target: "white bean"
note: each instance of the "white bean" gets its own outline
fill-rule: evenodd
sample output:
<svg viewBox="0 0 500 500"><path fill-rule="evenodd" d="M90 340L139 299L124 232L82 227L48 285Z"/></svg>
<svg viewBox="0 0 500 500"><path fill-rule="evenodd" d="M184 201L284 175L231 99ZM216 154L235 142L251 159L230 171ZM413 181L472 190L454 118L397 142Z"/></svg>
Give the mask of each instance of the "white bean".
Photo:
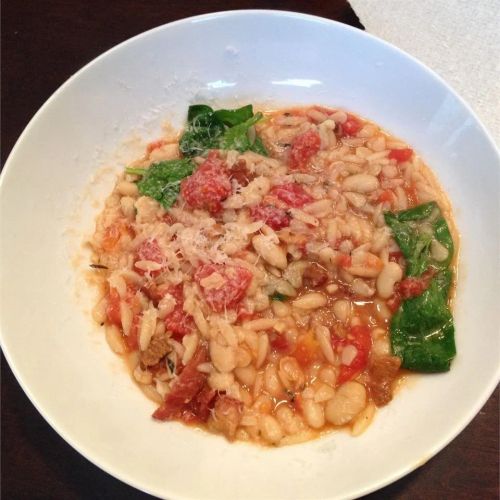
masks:
<svg viewBox="0 0 500 500"><path fill-rule="evenodd" d="M126 350L125 344L123 338L119 329L114 325L107 325L105 329L105 337L108 344L113 351L118 354L123 354Z"/></svg>
<svg viewBox="0 0 500 500"><path fill-rule="evenodd" d="M334 302L333 307L332 305L333 312L337 319L343 322L347 321L350 315L350 308L351 310L350 304L347 300L338 300Z"/></svg>
<svg viewBox="0 0 500 500"><path fill-rule="evenodd" d="M330 338L330 333L327 327L321 325L315 326L315 335L318 342L320 346L321 350L327 361L333 365L335 362L335 357L332 346Z"/></svg>
<svg viewBox="0 0 500 500"><path fill-rule="evenodd" d="M264 376L264 387L267 392L272 396L279 398L283 395L283 387L280 380L276 366L272 364L268 364L265 369Z"/></svg>
<svg viewBox="0 0 500 500"><path fill-rule="evenodd" d="M305 384L305 377L302 370L297 362L296 358L290 356L286 356L280 359L279 365L279 369L278 374L281 381L286 388L292 391L297 391L302 390Z"/></svg>
<svg viewBox="0 0 500 500"><path fill-rule="evenodd" d="M289 305L289 304L279 301L272 301L272 308L275 315L281 318L288 317L291 313L291 309Z"/></svg>
<svg viewBox="0 0 500 500"><path fill-rule="evenodd" d="M330 366L326 366L322 368L321 368L318 374L318 379L335 388L337 376L334 368Z"/></svg>
<svg viewBox="0 0 500 500"><path fill-rule="evenodd" d="M124 181L120 181L117 185L117 191L123 196L129 196L136 197L138 194L138 188L136 184L132 182Z"/></svg>
<svg viewBox="0 0 500 500"><path fill-rule="evenodd" d="M209 345L210 355L212 362L218 371L225 373L230 372L236 367L236 362L235 349L230 346L223 346L214 340L211 340Z"/></svg>
<svg viewBox="0 0 500 500"><path fill-rule="evenodd" d="M322 293L316 292L312 292L304 295L293 301L293 306L297 308L307 310L312 309L316 309L322 307L326 305L327 301L326 297Z"/></svg>
<svg viewBox="0 0 500 500"><path fill-rule="evenodd" d="M292 408L285 404L281 404L275 411L275 415L282 427L286 433L291 435L295 434L304 428L302 420L297 416Z"/></svg>
<svg viewBox="0 0 500 500"><path fill-rule="evenodd" d="M350 204L356 208L360 208L364 206L366 203L366 197L363 195L358 193L352 192L347 192L343 194L347 200Z"/></svg>
<svg viewBox="0 0 500 500"><path fill-rule="evenodd" d="M334 388L329 385L325 383L320 383L318 386L316 383L315 386L317 385L316 390L314 397L314 401L317 403L322 403L329 400L330 399L334 396L335 392Z"/></svg>
<svg viewBox="0 0 500 500"><path fill-rule="evenodd" d="M288 264L285 251L277 244L272 241L272 239L264 235L260 234L253 237L252 240L252 244L257 252L266 262L279 269L285 269Z"/></svg>
<svg viewBox="0 0 500 500"><path fill-rule="evenodd" d="M351 175L344 179L342 186L343 191L352 191L358 193L369 193L379 188L379 182L376 176L361 173L359 174Z"/></svg>
<svg viewBox="0 0 500 500"><path fill-rule="evenodd" d="M278 444L283 436L283 431L280 424L277 419L270 415L262 415L259 420L259 426L261 433L264 440L272 444Z"/></svg>
<svg viewBox="0 0 500 500"><path fill-rule="evenodd" d="M402 279L402 269L397 263L393 262L388 262L384 267L377 278L376 282L376 286L377 290L379 296L385 299L389 298L393 294L394 288L395 283Z"/></svg>
<svg viewBox="0 0 500 500"><path fill-rule="evenodd" d="M306 422L309 426L313 428L318 429L324 426L325 422L325 416L324 411L322 406L311 399L302 398L302 408L304 417Z"/></svg>
<svg viewBox="0 0 500 500"><path fill-rule="evenodd" d="M448 257L449 253L447 248L434 238L431 243L430 249L432 258L439 262L441 262L445 261Z"/></svg>
<svg viewBox="0 0 500 500"><path fill-rule="evenodd" d="M355 278L351 284L351 288L354 293L363 297L370 297L374 295L375 291L372 287L370 287L366 281L360 278Z"/></svg>
<svg viewBox="0 0 500 500"><path fill-rule="evenodd" d="M243 327L248 330L256 331L260 331L267 330L274 327L275 324L278 320L274 318L261 318L249 321L243 324Z"/></svg>
<svg viewBox="0 0 500 500"><path fill-rule="evenodd" d="M150 308L143 313L141 320L140 328L139 333L139 345L141 351L145 351L149 344L156 327L157 311L155 308Z"/></svg>
<svg viewBox="0 0 500 500"><path fill-rule="evenodd" d="M255 382L257 374L256 369L251 365L244 367L239 367L235 368L234 372L236 376L240 381L242 383L248 387L252 387Z"/></svg>
<svg viewBox="0 0 500 500"><path fill-rule="evenodd" d="M340 386L336 392L333 398L328 401L326 407L326 419L331 423L335 425L343 425L348 423L357 415L362 411L366 404L366 388L361 384L354 381L349 381Z"/></svg>
<svg viewBox="0 0 500 500"><path fill-rule="evenodd" d="M224 373L214 372L209 376L208 381L209 386L213 389L219 391L228 391L229 387L234 383L234 375L231 373Z"/></svg>
<svg viewBox="0 0 500 500"><path fill-rule="evenodd" d="M256 367L259 368L263 365L269 351L269 338L266 333L262 333L259 337L258 342L258 347L256 363Z"/></svg>

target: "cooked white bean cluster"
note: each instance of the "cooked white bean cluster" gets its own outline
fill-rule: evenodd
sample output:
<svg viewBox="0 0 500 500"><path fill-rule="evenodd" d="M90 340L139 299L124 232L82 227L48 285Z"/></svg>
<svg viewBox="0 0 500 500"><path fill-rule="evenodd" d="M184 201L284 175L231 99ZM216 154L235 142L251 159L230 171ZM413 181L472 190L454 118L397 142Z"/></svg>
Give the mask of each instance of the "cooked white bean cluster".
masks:
<svg viewBox="0 0 500 500"><path fill-rule="evenodd" d="M388 325L395 308L399 283L403 280L405 262L384 220L384 212L409 208L423 202L443 198L423 163L407 146L371 123L343 111L314 106L269 113L253 132L260 137L270 156L248 151L216 151L207 158L195 158L196 164L212 168L210 189L217 193L224 182L226 193L220 201L220 210L201 208L180 194L175 204L167 209L138 190L136 175L121 175L98 220L92 242L103 294L94 310L94 319L105 326L106 338L111 348L126 357L134 380L160 406L153 416L160 420L177 420L201 425L228 438L278 445L290 444L312 439L324 430L347 426L354 436L363 432L370 423L377 407L390 402L401 362L390 353ZM176 137L167 137L149 146L147 154L132 166L146 168L155 162L181 158ZM433 241L432 258L445 260L446 249Z"/></svg>

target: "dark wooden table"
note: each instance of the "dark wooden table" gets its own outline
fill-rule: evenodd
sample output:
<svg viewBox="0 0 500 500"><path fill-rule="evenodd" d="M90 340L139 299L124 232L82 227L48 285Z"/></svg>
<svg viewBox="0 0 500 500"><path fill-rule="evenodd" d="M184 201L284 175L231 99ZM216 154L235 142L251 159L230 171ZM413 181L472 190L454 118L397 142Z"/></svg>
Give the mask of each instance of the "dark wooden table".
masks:
<svg viewBox="0 0 500 500"><path fill-rule="evenodd" d="M83 65L114 45L147 29L188 16L222 10L249 8L271 8L307 12L343 22L362 29L361 24L345 0L276 1L206 0L163 1L159 0L2 0L2 106L1 159L3 165L16 140L34 113L61 84ZM45 499L152 498L114 479L87 461L62 440L40 416L20 388L2 355L1 380L1 497L5 499ZM367 497L371 499L420 499L467 498L494 499L499 498L499 403L497 390L471 424L444 450L418 470L388 487Z"/></svg>

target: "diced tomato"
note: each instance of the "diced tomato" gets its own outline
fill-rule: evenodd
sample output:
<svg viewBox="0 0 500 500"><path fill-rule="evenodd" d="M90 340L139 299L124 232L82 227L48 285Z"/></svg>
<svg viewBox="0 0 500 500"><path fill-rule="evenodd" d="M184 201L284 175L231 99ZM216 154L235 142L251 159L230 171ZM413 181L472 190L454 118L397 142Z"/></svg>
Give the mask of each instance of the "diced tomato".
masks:
<svg viewBox="0 0 500 500"><path fill-rule="evenodd" d="M185 179L181 183L181 194L185 201L193 208L208 210L211 214L216 214L220 212L222 208L222 201L226 199L231 192L231 185L229 176L224 163L218 156L217 152L211 151L207 158L193 174Z"/></svg>
<svg viewBox="0 0 500 500"><path fill-rule="evenodd" d="M121 323L120 306L121 298L118 292L115 287L110 287L109 292L107 298L107 307L106 311L107 317L109 322L121 328ZM133 309L137 309L137 300L136 296L137 290L134 286L128 284L127 288L125 300Z"/></svg>
<svg viewBox="0 0 500 500"><path fill-rule="evenodd" d="M319 345L311 331L299 338L294 351L292 354L297 360L299 364L303 367L307 367L320 358L320 350Z"/></svg>
<svg viewBox="0 0 500 500"><path fill-rule="evenodd" d="M244 297L252 279L252 273L246 268L239 266L227 266L216 264L206 264L199 267L196 271L194 277L195 281L202 287L204 297L206 301L215 312L221 312L227 309L234 309ZM220 284L213 287L204 287L201 283L201 281L215 273L221 277Z"/></svg>
<svg viewBox="0 0 500 500"><path fill-rule="evenodd" d="M389 261L397 263L399 263L403 256L403 253L400 251L389 252Z"/></svg>
<svg viewBox="0 0 500 500"><path fill-rule="evenodd" d="M388 189L388 190L381 191L383 192L379 195L378 200L378 202L381 203L387 202L392 204L394 202L395 198L393 191Z"/></svg>
<svg viewBox="0 0 500 500"><path fill-rule="evenodd" d="M400 295L396 290L388 300L387 298L386 304L389 309L392 313L395 313L399 308L401 304L402 300Z"/></svg>
<svg viewBox="0 0 500 500"><path fill-rule="evenodd" d="M210 415L210 411L212 410L217 399L217 392L209 387L208 385L205 385L203 389L196 395L186 409L182 413L181 419L186 423L206 423Z"/></svg>
<svg viewBox="0 0 500 500"><path fill-rule="evenodd" d="M321 143L319 135L315 130L309 130L294 138L292 142L289 161L289 165L291 169L304 169L311 158L313 156L319 151Z"/></svg>
<svg viewBox="0 0 500 500"><path fill-rule="evenodd" d="M165 283L158 285L153 281L148 280L141 289L142 292L146 294L149 299L153 301L155 307L157 306L159 301L164 297L171 285Z"/></svg>
<svg viewBox="0 0 500 500"><path fill-rule="evenodd" d="M112 223L112 224L105 228L104 233L101 244L102 248L105 252L111 252L115 251L122 236L127 235L134 236L134 232L128 223L121 219Z"/></svg>
<svg viewBox="0 0 500 500"><path fill-rule="evenodd" d="M279 185L275 186L271 189L270 194L276 196L280 200L287 204L288 206L296 208L300 208L304 205L315 200L304 190L301 184L293 183L289 183L287 184Z"/></svg>
<svg viewBox="0 0 500 500"><path fill-rule="evenodd" d="M293 403L293 406L297 412L302 413L303 409L302 402L302 398L300 393L296 393L292 403Z"/></svg>
<svg viewBox="0 0 500 500"><path fill-rule="evenodd" d="M429 280L425 277L408 277L401 281L398 286L398 291L403 299L407 299L416 297L420 295L427 289Z"/></svg>
<svg viewBox="0 0 500 500"><path fill-rule="evenodd" d="M192 422L192 418L196 411L201 411L199 402L197 396L206 403L208 399L208 394L201 395L206 383L208 374L201 372L197 369L199 365L208 361L208 352L205 346L201 345L179 375L173 385L170 392L167 394L163 403L153 414L153 418L160 420L185 419Z"/></svg>
<svg viewBox="0 0 500 500"><path fill-rule="evenodd" d="M248 185L251 180L256 176L250 172L247 167L246 162L244 159L238 161L235 165L233 165L230 171L230 179L232 180L234 179L240 186L244 187Z"/></svg>
<svg viewBox="0 0 500 500"><path fill-rule="evenodd" d="M356 355L349 365L341 364L340 367L340 372L337 381L339 385L356 377L367 366L372 343L370 329L367 325L359 325L351 327L351 328L345 339L332 338L332 342L337 351L341 353L346 346L351 345L355 347L357 352Z"/></svg>
<svg viewBox="0 0 500 500"><path fill-rule="evenodd" d="M194 329L194 323L191 315L183 310L184 301L183 284L169 287L166 292L170 294L175 298L176 303L172 312L167 315L164 319L166 330L171 332L174 339L180 341L184 335L188 334Z"/></svg>
<svg viewBox="0 0 500 500"><path fill-rule="evenodd" d="M329 276L327 271L323 266L316 262L311 262L305 269L303 273L303 277L304 285L313 288L317 288L323 286L328 280Z"/></svg>
<svg viewBox="0 0 500 500"><path fill-rule="evenodd" d="M339 128L339 132L340 137L349 136L353 136L357 134L363 125L359 119L352 115L348 114L347 119Z"/></svg>
<svg viewBox="0 0 500 500"><path fill-rule="evenodd" d="M352 266L352 257L349 255L340 253L337 257L337 262L340 267L342 267L347 268Z"/></svg>
<svg viewBox="0 0 500 500"><path fill-rule="evenodd" d="M136 314L133 318L132 324L128 335L124 335L124 339L130 352L138 350L139 346L139 341L138 337L139 327L140 316Z"/></svg>
<svg viewBox="0 0 500 500"><path fill-rule="evenodd" d="M237 320L241 322L250 320L255 319L258 317L258 313L247 311L244 306L240 306L237 313Z"/></svg>
<svg viewBox="0 0 500 500"><path fill-rule="evenodd" d="M175 222L175 218L168 212L163 215L163 222L164 222L169 225L173 225Z"/></svg>
<svg viewBox="0 0 500 500"><path fill-rule="evenodd" d="M251 208L251 215L254 220L260 220L264 222L274 230L279 230L285 227L288 227L290 223L290 218L284 209L278 208L274 206L270 205L265 205L261 204Z"/></svg>
<svg viewBox="0 0 500 500"><path fill-rule="evenodd" d="M160 264L164 264L164 256L162 251L156 239L150 238L143 241L135 251L135 262L142 261L152 261ZM152 276L156 276L162 273L162 269L157 270L153 270L148 273ZM135 271L143 276L147 272L135 266Z"/></svg>
<svg viewBox="0 0 500 500"><path fill-rule="evenodd" d="M153 151L153 150L161 148L162 146L166 144L166 141L161 139L159 140L148 143L146 151L148 155Z"/></svg>
<svg viewBox="0 0 500 500"><path fill-rule="evenodd" d="M418 196L416 188L414 184L413 184L409 186L404 186L404 188L410 207L415 206L419 204Z"/></svg>
<svg viewBox="0 0 500 500"><path fill-rule="evenodd" d="M123 335L125 341L129 350L138 350L138 336L139 314L137 314L137 300L136 296L137 290L133 287L129 285L127 288L127 294L124 300L127 302L133 311L135 310L129 335ZM108 304L106 310L108 321L122 330L120 307L121 298L115 288L111 287L107 299Z"/></svg>
<svg viewBox="0 0 500 500"><path fill-rule="evenodd" d="M273 334L270 340L270 342L271 348L275 351L282 353L286 353L290 351L290 344L285 334L277 334L275 335Z"/></svg>
<svg viewBox="0 0 500 500"><path fill-rule="evenodd" d="M407 161L411 158L413 154L413 150L410 148L406 148L404 149L391 149L387 158L396 160L397 163L402 163Z"/></svg>

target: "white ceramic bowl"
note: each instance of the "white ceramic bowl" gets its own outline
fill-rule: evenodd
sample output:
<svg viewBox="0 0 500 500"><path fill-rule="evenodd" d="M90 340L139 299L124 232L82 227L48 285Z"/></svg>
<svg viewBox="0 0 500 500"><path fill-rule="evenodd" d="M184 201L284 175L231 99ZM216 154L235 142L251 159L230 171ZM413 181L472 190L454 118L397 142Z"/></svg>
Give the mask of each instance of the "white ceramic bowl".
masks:
<svg viewBox="0 0 500 500"><path fill-rule="evenodd" d="M0 317L2 348L19 382L41 414L72 446L100 467L129 484L156 495L177 498L336 498L355 497L383 486L425 463L463 429L488 398L499 378L498 312L499 240L499 156L489 136L468 107L443 81L411 57L364 32L327 20L299 14L265 11L238 11L196 17L166 25L129 40L96 59L64 84L36 114L13 149L1 178ZM462 239L459 283L455 312L458 355L449 374L419 377L380 412L371 428L358 439L339 432L302 445L273 449L229 443L224 439L174 423L159 424L150 418L154 405L145 398L126 375L121 360L114 356L88 315L93 296L80 274L89 262L79 243L93 231L93 221L113 183L113 172L139 153L136 141L122 142L138 133L145 142L158 136L165 119L181 126L189 103L208 102L231 105L251 102L263 105L314 103L343 107L377 122L412 145L434 169L451 198Z"/></svg>

